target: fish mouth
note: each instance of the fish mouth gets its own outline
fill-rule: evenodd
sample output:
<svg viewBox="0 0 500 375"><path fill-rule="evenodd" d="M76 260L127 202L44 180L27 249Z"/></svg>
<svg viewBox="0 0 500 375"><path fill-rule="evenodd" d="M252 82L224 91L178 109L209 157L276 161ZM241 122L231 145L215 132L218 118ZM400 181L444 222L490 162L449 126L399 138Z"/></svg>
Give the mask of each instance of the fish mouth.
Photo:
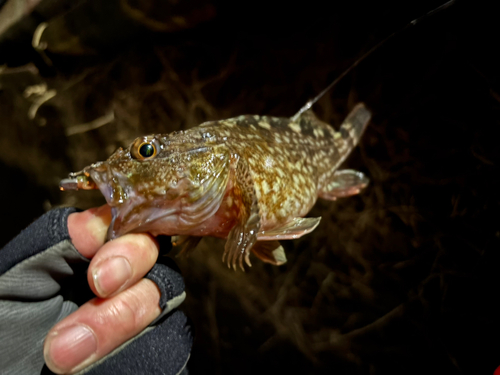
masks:
<svg viewBox="0 0 500 375"><path fill-rule="evenodd" d="M89 166L78 172L70 174L69 178L61 182L61 190L87 190L98 189L112 208L112 220L107 231L107 240L112 240L128 233L147 232L157 235L159 234L174 235L187 233L216 212L220 205L228 184L229 173L218 174L207 180L202 186L193 188L190 178L181 177L176 181L175 186L168 185L159 193L150 187L143 191L139 187L140 183L106 162L100 162Z"/></svg>
<svg viewBox="0 0 500 375"><path fill-rule="evenodd" d="M121 205L128 199L129 195L127 186L129 186L128 179L125 175L115 171L108 165L104 163L98 165L94 165L89 168L87 172L91 180L101 192L106 200L109 206L114 207Z"/></svg>
<svg viewBox="0 0 500 375"><path fill-rule="evenodd" d="M78 172L70 173L67 179L61 180L60 185L60 191L77 190L90 190L97 189L97 186L93 180L87 172L86 174L83 170Z"/></svg>
<svg viewBox="0 0 500 375"><path fill-rule="evenodd" d="M168 210L160 210L148 206L145 197L134 192L134 188L127 176L117 171L105 162L100 162L91 165L78 172L71 173L68 178L61 181L60 186L61 190L100 190L106 201L112 210L112 220L109 226L107 234L107 240L112 240L125 234L138 231L147 231L152 223L157 219L174 212L175 210L171 208ZM135 212L134 208L145 205L142 210Z"/></svg>
<svg viewBox="0 0 500 375"><path fill-rule="evenodd" d="M126 183L127 177L114 171L106 162L99 162L89 166L78 172L70 173L67 179L63 179L60 183L60 188L62 191L73 190L100 190L107 202L111 207L115 207L127 201L128 195L126 191L123 187L129 185Z"/></svg>
<svg viewBox="0 0 500 375"><path fill-rule="evenodd" d="M170 216L175 218L175 214L178 210L177 206L171 202L168 207L159 207L148 200L144 194L138 193L135 189L136 187L127 176L114 168L106 162L101 162L85 168L82 172L86 179L82 184L84 189L99 189L111 208L112 214L112 220L108 228L107 236L107 240L112 240L128 233L143 232L147 232L154 228L156 222Z"/></svg>

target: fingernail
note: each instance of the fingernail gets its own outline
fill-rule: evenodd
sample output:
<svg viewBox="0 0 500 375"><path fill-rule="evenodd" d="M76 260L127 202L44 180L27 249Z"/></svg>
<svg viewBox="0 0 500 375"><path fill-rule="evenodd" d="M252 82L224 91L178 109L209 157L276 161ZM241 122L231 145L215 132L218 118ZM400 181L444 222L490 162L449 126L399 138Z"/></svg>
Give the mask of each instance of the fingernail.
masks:
<svg viewBox="0 0 500 375"><path fill-rule="evenodd" d="M63 328L63 329L49 335L47 339L48 341L45 346L44 355L45 360L50 369L57 373L65 373L73 369L84 362L88 362L92 361L92 356L96 354L97 348L97 341L92 331L87 327L78 325Z"/></svg>
<svg viewBox="0 0 500 375"><path fill-rule="evenodd" d="M116 291L126 283L132 277L132 269L127 259L123 257L119 256L110 258L104 261L93 270L92 274L95 287L101 297L107 296Z"/></svg>

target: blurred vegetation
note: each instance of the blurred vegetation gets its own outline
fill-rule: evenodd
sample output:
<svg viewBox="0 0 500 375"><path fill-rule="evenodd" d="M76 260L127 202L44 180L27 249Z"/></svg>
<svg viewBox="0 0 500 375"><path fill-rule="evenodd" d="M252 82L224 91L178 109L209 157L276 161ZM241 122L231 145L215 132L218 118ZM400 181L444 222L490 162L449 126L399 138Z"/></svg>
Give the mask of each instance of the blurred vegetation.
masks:
<svg viewBox="0 0 500 375"><path fill-rule="evenodd" d="M314 107L320 118L337 126L356 102L364 101L374 113L373 121L346 166L364 171L372 181L361 195L335 202L319 201L310 216L323 216L320 226L312 233L296 241L283 241L289 262L279 269L255 260L247 273L230 271L221 262L223 241L206 238L189 258L176 258L186 280L188 298L182 308L192 320L196 337L189 367L192 374L250 374L265 371L311 374L491 374L500 363L497 266L500 260L499 148L495 130L500 126L500 62L496 52L499 34L493 9L463 1L385 44ZM67 173L108 157L117 147L126 145L137 136L189 128L204 121L248 114L291 116L372 45L440 3L433 1L399 3L390 1L332 4L316 1L301 4L254 2L237 4L221 1L213 3L214 14L209 20L175 32L161 32L140 26L124 39L113 40L113 48L98 47L93 54L50 52L41 57L28 46L15 60L11 54L22 49L26 35L19 31L0 47L0 57L8 63L0 70L0 190L3 198L1 245L44 211L64 204L85 208L104 203L98 192L59 193L58 183Z"/></svg>

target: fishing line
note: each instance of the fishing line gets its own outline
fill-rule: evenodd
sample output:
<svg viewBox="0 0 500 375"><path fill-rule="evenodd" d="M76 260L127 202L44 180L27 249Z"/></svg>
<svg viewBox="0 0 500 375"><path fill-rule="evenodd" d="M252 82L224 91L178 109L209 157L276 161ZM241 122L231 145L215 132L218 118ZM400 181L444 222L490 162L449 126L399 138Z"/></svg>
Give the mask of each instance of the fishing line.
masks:
<svg viewBox="0 0 500 375"><path fill-rule="evenodd" d="M315 97L307 102L291 119L295 122L301 114L308 110L331 89L338 84L338 82L354 69L358 65L380 47L397 35L418 24L426 18L446 9L450 7L457 0L451 0L447 2L421 16L413 20L402 28L394 32L371 48L357 59L352 65L343 72L331 83Z"/></svg>

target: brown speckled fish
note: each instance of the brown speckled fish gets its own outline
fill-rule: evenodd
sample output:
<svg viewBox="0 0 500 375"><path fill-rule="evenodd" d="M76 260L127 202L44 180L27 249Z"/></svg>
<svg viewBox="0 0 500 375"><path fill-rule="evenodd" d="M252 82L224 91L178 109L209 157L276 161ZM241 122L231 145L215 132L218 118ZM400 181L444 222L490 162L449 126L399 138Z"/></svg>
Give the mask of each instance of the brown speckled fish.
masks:
<svg viewBox="0 0 500 375"><path fill-rule="evenodd" d="M149 232L155 235L163 234L172 236L173 245L182 245L185 249L194 248L203 236L227 238L223 259L229 265L243 267L243 259L250 266L249 256L251 251L263 261L278 265L287 261L279 240L297 238L312 231L319 224L320 218L303 218L310 210L318 197L330 200L357 194L369 181L361 172L337 169L358 142L371 116L364 104L358 104L344 121L338 132L320 120L309 109L293 119L247 115L224 120L208 122L194 128L165 135L152 135L138 138L126 149L118 149L107 161L96 163L62 181L61 189L86 189L99 188L112 208L113 219L108 232L108 239L113 239L130 232Z"/></svg>

